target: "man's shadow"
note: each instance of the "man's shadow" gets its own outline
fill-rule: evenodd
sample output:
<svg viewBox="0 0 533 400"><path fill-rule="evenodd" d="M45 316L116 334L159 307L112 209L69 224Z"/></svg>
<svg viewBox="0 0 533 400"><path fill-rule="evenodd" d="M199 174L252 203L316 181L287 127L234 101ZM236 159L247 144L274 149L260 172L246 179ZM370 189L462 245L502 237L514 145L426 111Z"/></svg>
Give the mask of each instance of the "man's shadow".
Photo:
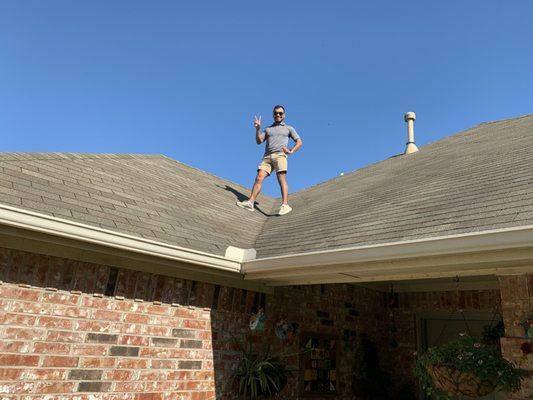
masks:
<svg viewBox="0 0 533 400"><path fill-rule="evenodd" d="M216 186L230 192L234 194L238 202L243 201L248 199L248 196L239 191L232 187L227 185L223 186L217 184ZM255 205L255 209L263 215L268 217L277 216L277 214L269 214L263 211L258 205L259 204L256 200Z"/></svg>

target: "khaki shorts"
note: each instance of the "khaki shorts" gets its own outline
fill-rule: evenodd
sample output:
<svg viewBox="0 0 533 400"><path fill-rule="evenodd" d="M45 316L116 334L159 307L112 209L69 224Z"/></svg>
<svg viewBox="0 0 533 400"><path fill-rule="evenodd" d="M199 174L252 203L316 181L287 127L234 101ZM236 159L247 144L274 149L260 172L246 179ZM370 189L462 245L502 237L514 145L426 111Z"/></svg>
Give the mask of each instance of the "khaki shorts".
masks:
<svg viewBox="0 0 533 400"><path fill-rule="evenodd" d="M274 153L266 156L262 159L262 161L258 167L258 170L262 170L266 172L270 175L273 169L277 172L286 172L288 165L287 159L287 155L283 153Z"/></svg>

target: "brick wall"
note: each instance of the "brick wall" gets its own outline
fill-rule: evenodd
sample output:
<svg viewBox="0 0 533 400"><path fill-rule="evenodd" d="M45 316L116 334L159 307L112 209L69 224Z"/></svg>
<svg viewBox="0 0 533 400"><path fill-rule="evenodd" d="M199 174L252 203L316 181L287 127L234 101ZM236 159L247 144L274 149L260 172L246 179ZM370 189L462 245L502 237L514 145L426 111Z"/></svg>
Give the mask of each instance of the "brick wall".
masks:
<svg viewBox="0 0 533 400"><path fill-rule="evenodd" d="M184 297L184 290L191 290L189 282L96 265L2 249L0 253L0 274L3 282L0 286L0 393L7 395L0 398L41 399L206 399L214 397L214 379L211 344L210 311L196 305L191 307L171 303ZM113 285L113 297L103 295L111 290ZM172 301L163 305L163 298Z"/></svg>
<svg viewBox="0 0 533 400"><path fill-rule="evenodd" d="M514 395L509 396L509 399L533 399L533 354L525 355L521 349L521 345L532 340L525 338L524 324L528 317L533 319L533 275L514 275L512 276L499 276L502 304L502 311L505 328L505 338L501 338L501 344L503 355L508 359L516 363L529 372L529 377L525 380L521 392Z"/></svg>
<svg viewBox="0 0 533 400"><path fill-rule="evenodd" d="M385 297L381 293L348 285L333 285L278 288L274 294L266 295L249 291L135 271L0 248L0 399L74 399L79 400L118 399L174 399L193 400L234 397L225 384L238 357L230 339L248 332L249 314L264 306L268 317L267 330L259 335L280 349L288 346L277 339L271 329L281 316L300 324L301 330L332 334L340 339L354 332L365 332L380 344L386 341L382 318ZM348 351L339 360L339 398L351 398L352 354ZM285 398L297 398L297 377L293 377L284 394ZM298 351L296 340L288 349ZM297 366L298 357L289 360Z"/></svg>
<svg viewBox="0 0 533 400"><path fill-rule="evenodd" d="M264 338L272 344L274 349L294 355L300 351L298 338L291 344L281 342L272 331L275 323L283 317L288 321L298 323L300 331L304 331L331 335L338 338L339 344L337 399L353 399L351 386L353 365L353 346L345 346L345 341L349 341L353 344L354 334L365 333L377 343L384 354L388 351L387 342L387 328L383 327L384 297L382 293L350 285L324 285L300 286L277 288L274 294L267 295L264 302L268 319L265 331L257 335L259 342ZM231 336L248 331L249 314L235 313L227 307L214 313L212 322L213 328L215 352L214 352L217 383L228 382L231 368L231 362L237 359L238 353L232 351ZM299 399L298 375L294 373L282 395L284 399ZM298 368L298 356L289 359L292 367ZM224 295L231 299L231 289L225 288ZM315 396L314 399L331 399L331 396L319 397ZM223 385L217 387L219 393L223 393ZM232 301L226 300L226 304Z"/></svg>
<svg viewBox="0 0 533 400"><path fill-rule="evenodd" d="M341 341L338 371L338 399L354 399L351 390L354 335L367 334L378 346L383 366L393 372L397 384L414 385L411 369L417 345L416 313L439 310L452 310L456 293L448 292L420 293L402 293L393 299L387 294L351 285L319 285L276 288L275 293L267 295L239 289L176 278L0 248L0 399L41 400L57 399L96 400L190 399L232 398L232 389L226 385L238 357L231 340L248 332L249 316L262 306L267 312L267 330L256 335L256 341L267 340L277 349L297 353L299 349L298 339L288 345L277 339L273 332L274 323L282 318L299 324L300 330L333 335ZM514 342L519 331L517 321L531 311L531 277L501 277L503 311L507 332L502 344L507 358L520 358ZM492 309L499 301L499 290L460 292L460 306L467 311ZM293 375L281 398L298 399L298 377ZM298 356L289 359L294 368L298 366ZM531 394L526 391L518 399Z"/></svg>

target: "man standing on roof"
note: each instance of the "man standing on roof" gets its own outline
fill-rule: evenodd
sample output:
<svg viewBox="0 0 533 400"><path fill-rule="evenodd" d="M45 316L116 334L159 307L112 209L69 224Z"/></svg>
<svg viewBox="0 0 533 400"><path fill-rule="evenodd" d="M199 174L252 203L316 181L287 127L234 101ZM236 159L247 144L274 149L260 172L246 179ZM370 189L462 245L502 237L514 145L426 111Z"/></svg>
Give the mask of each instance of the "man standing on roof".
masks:
<svg viewBox="0 0 533 400"><path fill-rule="evenodd" d="M256 138L256 143L260 144L266 141L265 152L262 161L258 167L257 175L249 199L241 202L237 202L237 205L250 211L254 211L254 203L261 190L262 184L264 179L269 176L273 169L276 171L278 181L280 186L282 198L282 204L277 215L283 215L288 213L293 210L288 204L288 186L286 178L288 161L287 160L288 156L295 153L302 145L302 141L293 127L285 124L285 111L284 107L280 105L276 105L273 110L273 116L274 120L273 124L261 131L261 117L255 117L254 123ZM288 148L289 136L296 143L292 149Z"/></svg>

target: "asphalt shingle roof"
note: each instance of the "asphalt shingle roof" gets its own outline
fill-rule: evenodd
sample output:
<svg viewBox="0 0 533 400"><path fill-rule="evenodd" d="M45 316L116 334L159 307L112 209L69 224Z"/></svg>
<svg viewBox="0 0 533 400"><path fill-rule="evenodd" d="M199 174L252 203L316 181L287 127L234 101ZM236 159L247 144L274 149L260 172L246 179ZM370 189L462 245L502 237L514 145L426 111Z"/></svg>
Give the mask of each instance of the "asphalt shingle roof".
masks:
<svg viewBox="0 0 533 400"><path fill-rule="evenodd" d="M291 195L291 204L295 211L281 218L268 218L255 245L259 257L263 257L439 236L533 224L533 115L513 119L484 124L425 146L416 153L394 157Z"/></svg>
<svg viewBox="0 0 533 400"><path fill-rule="evenodd" d="M259 199L262 212L245 212L234 205L236 200L248 193L248 189L175 161L164 156L45 153L0 153L0 203L51 215L58 217L179 246L221 255L229 245L245 248L252 247L274 203L273 199L263 196Z"/></svg>
<svg viewBox="0 0 533 400"><path fill-rule="evenodd" d="M223 254L229 245L245 248L255 247L259 257L264 257L446 235L533 224L533 115L483 124L423 147L417 153L388 159L291 195L290 201L294 212L282 217L270 217L280 202L267 196L260 196L260 211L251 213L235 206L235 201L248 195L249 189L162 156L46 153L0 153L0 203L14 206L175 245L216 254Z"/></svg>

